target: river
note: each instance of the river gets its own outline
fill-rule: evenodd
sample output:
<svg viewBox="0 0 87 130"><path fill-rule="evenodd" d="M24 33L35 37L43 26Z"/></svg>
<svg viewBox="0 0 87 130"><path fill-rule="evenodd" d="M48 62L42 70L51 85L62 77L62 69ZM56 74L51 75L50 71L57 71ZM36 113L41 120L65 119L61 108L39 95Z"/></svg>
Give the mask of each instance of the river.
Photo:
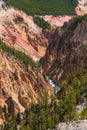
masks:
<svg viewBox="0 0 87 130"><path fill-rule="evenodd" d="M57 85L56 85L52 79L50 79L46 74L46 77L50 84L53 88L56 94L57 93L62 89Z"/></svg>

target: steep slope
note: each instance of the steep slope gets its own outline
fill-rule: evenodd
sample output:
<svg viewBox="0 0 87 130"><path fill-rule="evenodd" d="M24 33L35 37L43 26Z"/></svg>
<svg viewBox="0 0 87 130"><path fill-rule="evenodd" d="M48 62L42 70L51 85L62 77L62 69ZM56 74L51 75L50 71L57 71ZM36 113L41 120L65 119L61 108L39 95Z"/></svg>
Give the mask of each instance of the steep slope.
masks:
<svg viewBox="0 0 87 130"><path fill-rule="evenodd" d="M52 99L50 103L47 102L47 96L37 104L32 106L28 108L27 107L24 113L18 113L13 119L12 115L9 115L6 123L4 124L4 130L6 130L5 128L7 128L9 130L16 130L16 129L19 125L20 129L27 130L45 130L49 129L50 130L54 129L57 125L59 123L58 127L56 128L59 130L58 128L64 129L67 130L67 129L72 130L71 128L73 128L75 130L82 128L86 128L87 127L86 122L84 120L87 119L87 68L83 69L80 69L72 73L68 78L64 84L63 92L61 93L62 94L58 93L57 97L53 98ZM81 120L83 121L77 122L75 121ZM81 127L81 124L85 124L83 125ZM80 106L80 109L77 108ZM71 120L72 122L70 122ZM74 120L75 122L73 122ZM77 125L78 123L78 127ZM83 129L85 130L87 129Z"/></svg>
<svg viewBox="0 0 87 130"><path fill-rule="evenodd" d="M8 53L4 52L0 49L0 118L1 119L4 119L3 110L6 105L6 109L13 114L17 112L22 112L26 106L29 106L32 102L37 103L38 97L38 96L42 95L42 97L46 94L44 93L48 93L49 96L53 95L53 90L45 78L43 72L41 68L35 68L30 65L27 67L21 62L13 56ZM0 119L0 122L0 124L2 123Z"/></svg>
<svg viewBox="0 0 87 130"><path fill-rule="evenodd" d="M35 61L39 60L42 56L44 56L46 49L48 45L48 42L51 37L51 35L54 31L54 29L48 30L43 33L42 29L35 24L32 16L29 16L22 11L17 10L12 7L6 7L5 3L3 6L3 1L0 1L1 4L3 8L0 9L0 36L9 46L13 47L18 50L22 51L31 56ZM63 26L64 22L68 22L72 17L71 16L69 17L66 16L66 17L58 19L57 18L58 24L55 26L61 26L59 22L62 19L64 19L62 23ZM52 23L52 29L54 25ZM53 17L53 19L57 19L55 18ZM50 22L49 19L48 21ZM50 16L49 17L50 19Z"/></svg>
<svg viewBox="0 0 87 130"><path fill-rule="evenodd" d="M74 20L69 24L64 26L62 29L56 29L55 33L54 34L53 39L48 47L46 52L45 57L42 58L41 63L46 74L50 77L58 84L62 81L65 80L68 74L79 67L83 67L87 65L87 16L82 16L84 17L79 17Z"/></svg>
<svg viewBox="0 0 87 130"><path fill-rule="evenodd" d="M0 14L0 36L3 40L4 38L5 43L6 43L10 46L16 48L14 49L20 50L31 56L35 61L39 59L40 57L44 55L48 42L48 39L44 37L44 35L42 33L42 29L37 26L33 21L33 17L29 16L27 16L24 12L20 11L18 11L18 10L11 7L7 8L6 6L3 10L1 7Z"/></svg>
<svg viewBox="0 0 87 130"><path fill-rule="evenodd" d="M15 113L19 111L21 112L24 111L25 107L33 102L37 102L39 93L40 95L41 93L43 97L45 93L46 91L49 95L49 96L53 95L53 90L49 84L45 77L42 69L40 68L35 68L31 65L25 65L13 56L11 54L16 52L9 50L13 52L10 54L6 52L6 48L2 47L5 49L1 50L0 48L0 125L4 119L3 109L4 109L6 105L6 110L10 111L11 113ZM43 33L42 29L35 24L32 16L29 16L22 11L19 11L19 10L12 7L7 7L5 3L1 0L0 3L0 38L4 41L6 45L10 46L10 47L25 53L26 54L32 57L35 61L39 60L42 56L44 56L46 49L48 45L49 38L52 32L47 31ZM67 20L65 16L64 19L65 19L63 22L61 26L66 22L71 19L71 15ZM60 26L59 23L58 26Z"/></svg>

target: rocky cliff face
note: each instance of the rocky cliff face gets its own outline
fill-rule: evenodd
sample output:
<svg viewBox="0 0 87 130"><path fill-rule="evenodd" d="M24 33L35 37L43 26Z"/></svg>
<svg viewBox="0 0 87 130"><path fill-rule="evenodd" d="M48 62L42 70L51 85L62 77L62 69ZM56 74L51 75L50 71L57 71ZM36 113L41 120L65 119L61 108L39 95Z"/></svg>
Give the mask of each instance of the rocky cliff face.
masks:
<svg viewBox="0 0 87 130"><path fill-rule="evenodd" d="M44 55L48 42L48 39L44 37L44 35L42 33L41 27L40 29L35 23L34 25L33 18L34 17L28 16L24 13L25 12L19 11L11 7L7 8L6 6L5 8L0 10L0 36L3 40L4 38L5 43L6 43L10 46L15 48L16 49L24 52L32 57L35 61L39 59L40 57Z"/></svg>
<svg viewBox="0 0 87 130"><path fill-rule="evenodd" d="M20 111L20 112L24 111L24 110L26 106L31 104L32 101L36 103L38 99L38 95L41 93L43 97L46 91L49 95L49 96L53 95L53 90L46 79L43 72L41 68L34 68L31 66L26 67L26 66L17 59L11 55L5 52L0 49L0 123L1 125L4 119L4 115L3 110L6 105L6 110L11 112L12 114ZM7 7L4 1L0 0L0 38L9 46L15 49L23 52L32 57L35 61L39 60L42 56L44 56L46 49L47 48L49 39L51 39L51 32L47 30L44 32L42 32L42 29L37 26L34 22L32 16L29 16L22 11L20 11L12 7ZM59 23L55 25L57 26L61 26L65 23L63 22L68 22L72 17L65 16L65 17L57 19L59 18L52 17L51 20L53 18L53 22L51 25L53 28L56 18L56 24L57 22ZM61 19L63 20L62 24L60 24ZM50 17L49 15L49 19L46 19L50 22Z"/></svg>
<svg viewBox="0 0 87 130"><path fill-rule="evenodd" d="M24 111L25 107L30 105L32 102L37 103L38 98L39 97L37 96L41 94L43 98L45 94L47 92L49 96L53 95L53 90L52 88L47 81L44 76L43 72L41 68L38 68L38 69L31 66L30 65L27 67L22 63L15 58L15 57L10 55L10 54L3 52L0 48L0 119L1 119L4 119L3 110L4 106L6 106L7 110L12 113L12 114L20 111L20 112ZM0 124L2 123L1 120L0 120Z"/></svg>
<svg viewBox="0 0 87 130"><path fill-rule="evenodd" d="M45 52L49 42L49 40L51 37L51 36L53 29L48 31L47 29L47 31L43 33L41 28L40 28L34 23L33 18L32 16L29 16L22 11L17 10L12 7L6 7L5 3L1 0L0 3L0 36L9 46L13 47L18 50L22 51L31 56L35 61L39 60L43 55L44 57ZM57 26L61 26L65 23L63 22L67 22L72 18L71 16L59 17L53 17L49 16L45 18L48 22L52 23L51 25L52 29L55 25Z"/></svg>
<svg viewBox="0 0 87 130"><path fill-rule="evenodd" d="M79 67L83 67L87 65L87 16L86 19L79 22L79 19L75 21L71 22L70 21L70 25L66 25L61 29L57 29L54 34L53 39L48 47L46 52L45 57L42 58L41 62L44 70L46 74L54 80L57 84L61 83L61 81L65 80L68 74Z"/></svg>
<svg viewBox="0 0 87 130"><path fill-rule="evenodd" d="M66 16L68 15L62 16L57 16L47 15L42 17L52 25L50 26L62 27L64 25L65 21L66 23L70 21L73 17L74 16Z"/></svg>
<svg viewBox="0 0 87 130"><path fill-rule="evenodd" d="M87 64L87 21L82 21L77 27L77 28L72 31L71 31L66 34L67 30L67 26L62 28L63 29L56 29L53 35L52 37L51 33L53 33L48 30L44 31L35 24L33 20L33 17L31 16L26 15L23 11L20 11L12 7L6 7L5 3L1 0L0 1L0 38L2 38L5 43L9 46L25 53L30 56L36 61L40 59L44 55L49 42L50 41L52 42L51 43L48 48L45 56L41 61L44 70L56 83L60 83L63 79L64 80L68 73L75 69L79 66L83 66ZM2 123L4 119L4 115L3 111L6 105L6 111L8 111L12 113L13 114L19 112L23 112L26 106L29 106L32 102L37 103L38 98L40 98L39 95L40 93L44 98L45 92L47 92L49 96L54 95L53 90L46 79L43 70L40 68L35 68L30 65L26 67L25 65L13 56L5 52L0 49L0 124ZM69 16L58 17L48 16L44 16L43 18L49 22L50 22L52 27L57 26L61 26L65 23L63 22L67 22L73 17Z"/></svg>
<svg viewBox="0 0 87 130"><path fill-rule="evenodd" d="M87 0L78 0L78 5L75 10L77 15L82 15L87 14Z"/></svg>

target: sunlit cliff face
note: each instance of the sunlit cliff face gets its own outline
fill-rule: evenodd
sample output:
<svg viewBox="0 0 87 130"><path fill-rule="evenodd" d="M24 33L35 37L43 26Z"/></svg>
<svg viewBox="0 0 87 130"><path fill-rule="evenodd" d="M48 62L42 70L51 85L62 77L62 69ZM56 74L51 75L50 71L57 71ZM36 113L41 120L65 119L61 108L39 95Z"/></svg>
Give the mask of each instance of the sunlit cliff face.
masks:
<svg viewBox="0 0 87 130"><path fill-rule="evenodd" d="M72 19L72 16L66 16L68 15L62 16L57 16L57 17L50 15L49 16L47 15L43 17L45 18L44 19L49 22L52 26L56 26L59 27L63 26L65 22L70 22L68 21Z"/></svg>
<svg viewBox="0 0 87 130"><path fill-rule="evenodd" d="M87 14L87 0L78 0L78 5L75 10L77 15L82 15Z"/></svg>
<svg viewBox="0 0 87 130"><path fill-rule="evenodd" d="M43 33L42 29L35 24L32 16L28 16L27 14L22 11L17 10L12 7L7 7L3 8L0 8L0 38L2 38L3 39L5 43L14 48L17 50L22 51L31 56L34 60L34 61L38 61L40 58L44 56L46 49L49 43L49 36L45 36ZM50 22L52 29L54 26L58 26L59 27L63 25L65 21L66 22L67 22L73 17L69 16L60 16L58 17L48 16L43 18ZM52 31L48 30L49 34L50 36L52 32ZM2 3L0 0L0 4L2 5ZM18 20L21 18L22 21ZM51 37L50 38L51 40Z"/></svg>

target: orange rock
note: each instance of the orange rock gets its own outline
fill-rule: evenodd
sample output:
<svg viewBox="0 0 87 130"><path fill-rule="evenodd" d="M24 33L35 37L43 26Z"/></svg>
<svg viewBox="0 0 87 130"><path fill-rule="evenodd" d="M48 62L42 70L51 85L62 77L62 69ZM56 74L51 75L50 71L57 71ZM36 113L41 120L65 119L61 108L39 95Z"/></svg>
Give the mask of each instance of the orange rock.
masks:
<svg viewBox="0 0 87 130"><path fill-rule="evenodd" d="M87 0L78 0L78 5L75 9L77 15L82 15L87 14Z"/></svg>

